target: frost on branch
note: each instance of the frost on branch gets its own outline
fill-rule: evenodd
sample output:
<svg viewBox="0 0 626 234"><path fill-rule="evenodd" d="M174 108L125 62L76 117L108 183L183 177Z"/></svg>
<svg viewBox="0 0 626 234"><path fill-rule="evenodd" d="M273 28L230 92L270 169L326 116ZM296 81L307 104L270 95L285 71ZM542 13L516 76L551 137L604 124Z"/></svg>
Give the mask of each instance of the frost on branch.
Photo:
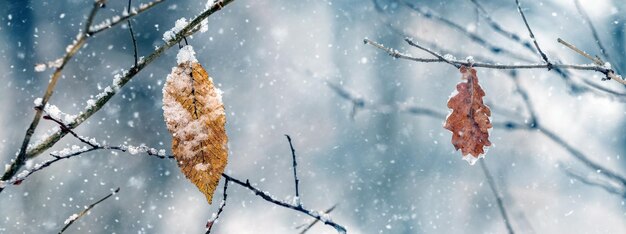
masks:
<svg viewBox="0 0 626 234"><path fill-rule="evenodd" d="M173 137L172 148L173 153L184 175L193 182L206 197L208 202L211 203L212 197L227 163L227 137L225 129L226 118L220 90L213 86L213 82L204 69L196 60L191 46L186 46L180 50L178 57L178 66L173 68L163 89L163 107L166 124Z"/></svg>
<svg viewBox="0 0 626 234"><path fill-rule="evenodd" d="M171 29L167 31L163 34L163 40L166 42L168 42L174 39L176 34L178 33L187 26L188 23L186 17L185 19L184 17L179 19L175 22L175 26Z"/></svg>
<svg viewBox="0 0 626 234"><path fill-rule="evenodd" d="M456 88L458 93L449 99L447 104L448 108L452 109L452 113L447 118L444 127L452 132L452 143L457 151L460 149L464 159L473 165L485 152L484 147L492 145L488 138L489 134L488 130L493 127L490 121L491 110L483 102L483 98L485 93L478 83L478 80L475 69L463 66L459 69L462 74L462 79L467 81L457 84Z"/></svg>
<svg viewBox="0 0 626 234"><path fill-rule="evenodd" d="M68 124L74 121L77 116L78 115L74 115L68 114L62 111L56 106L49 103L46 103L45 107L43 108L44 112L51 116L53 118L61 121L65 124ZM34 100L34 103L36 107L41 107L43 103L41 102L43 102L42 98L38 98Z"/></svg>

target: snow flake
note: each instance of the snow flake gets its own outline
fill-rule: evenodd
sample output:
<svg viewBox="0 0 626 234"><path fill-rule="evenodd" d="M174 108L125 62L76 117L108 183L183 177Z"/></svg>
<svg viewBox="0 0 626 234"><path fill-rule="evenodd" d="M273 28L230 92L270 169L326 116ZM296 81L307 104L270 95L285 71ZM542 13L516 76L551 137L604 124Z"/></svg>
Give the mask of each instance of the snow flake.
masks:
<svg viewBox="0 0 626 234"><path fill-rule="evenodd" d="M45 71L47 67L46 64L40 63L38 64L36 64L34 68L35 71L37 72L41 72Z"/></svg>
<svg viewBox="0 0 626 234"><path fill-rule="evenodd" d="M68 124L74 121L77 116L75 115L68 114L63 112L56 106L49 103L46 103L45 107L44 108L44 112L54 119L58 120L66 124ZM35 106L40 107L41 107L43 103L42 104L43 100L40 98L38 98L34 100L34 102Z"/></svg>

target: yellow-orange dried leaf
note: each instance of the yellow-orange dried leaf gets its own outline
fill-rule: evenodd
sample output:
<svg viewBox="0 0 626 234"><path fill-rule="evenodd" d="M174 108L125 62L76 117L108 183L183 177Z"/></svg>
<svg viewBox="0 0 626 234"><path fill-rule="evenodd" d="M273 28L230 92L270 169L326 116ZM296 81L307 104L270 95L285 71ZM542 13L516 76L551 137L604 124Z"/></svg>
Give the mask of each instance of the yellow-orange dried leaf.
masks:
<svg viewBox="0 0 626 234"><path fill-rule="evenodd" d="M173 137L172 150L180 168L186 177L193 182L206 197L207 201L211 204L213 195L227 163L227 137L225 129L226 118L221 97L221 91L214 86L212 80L202 66L195 61L180 62L178 66L173 68L163 89L163 105L164 115L167 127Z"/></svg>
<svg viewBox="0 0 626 234"><path fill-rule="evenodd" d="M459 69L462 74L462 78L466 82L460 82L456 87L458 93L449 99L447 106L453 111L446 120L444 127L452 132L452 143L457 151L460 149L463 156L467 160L472 164L482 155L485 153L484 148L491 145L488 130L493 127L490 121L491 111L483 102L483 98L485 93L478 83L478 79L475 69L463 66Z"/></svg>

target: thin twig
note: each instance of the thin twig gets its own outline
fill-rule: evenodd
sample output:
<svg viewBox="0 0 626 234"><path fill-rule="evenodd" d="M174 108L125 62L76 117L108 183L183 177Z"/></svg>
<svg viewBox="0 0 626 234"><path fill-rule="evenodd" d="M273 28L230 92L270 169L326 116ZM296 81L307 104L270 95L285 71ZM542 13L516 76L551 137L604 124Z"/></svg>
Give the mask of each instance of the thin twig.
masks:
<svg viewBox="0 0 626 234"><path fill-rule="evenodd" d="M590 60L595 64L602 67L606 70L604 73L606 75L607 79L611 79L624 85L626 85L626 80L625 80L620 76L616 74L615 73L612 69L606 67L609 65L607 64L599 58L597 57L593 57L587 53L579 49L575 46L572 44L567 42L560 38L559 37L556 41L564 45L570 49Z"/></svg>
<svg viewBox="0 0 626 234"><path fill-rule="evenodd" d="M306 209L302 206L297 206L274 198L267 193L251 185L247 179L245 182L234 178L224 173L223 172L222 176L247 189L251 191L256 195L259 196L265 200L274 204L300 212L316 219L322 222L327 225L332 226L339 233L347 233L346 229L342 226L338 224L316 211Z"/></svg>
<svg viewBox="0 0 626 234"><path fill-rule="evenodd" d="M354 100L355 95L343 95L351 92L342 87L333 84L332 86L329 85L340 97L349 101L353 103L356 102L363 101L362 104L357 108L360 108L376 112L385 113L393 112L394 111L400 113L405 113L417 116L425 116L441 120L445 120L447 114L432 108L428 108L415 105L409 104L400 103L391 105L389 104L367 103L362 99L358 99ZM507 129L511 130L514 129L527 129L531 128L529 124L518 123L511 121L506 121L502 122L493 122L492 124L494 128ZM327 82L329 84L333 83Z"/></svg>
<svg viewBox="0 0 626 234"><path fill-rule="evenodd" d="M352 93L342 88L338 85L328 81L326 81L327 86L334 90L337 94L346 99L351 101L352 105L352 108L350 114L350 119L354 120L355 117L359 109L364 107L365 103L365 100L352 94Z"/></svg>
<svg viewBox="0 0 626 234"><path fill-rule="evenodd" d="M212 228L217 221L220 215L223 211L223 210L226 205L227 195L228 182L229 184L230 180L227 178L225 178L222 201L216 215L209 220L206 225L207 229L206 234L208 234L211 232Z"/></svg>
<svg viewBox="0 0 626 234"><path fill-rule="evenodd" d="M61 121L54 118L49 115L45 115L44 117L43 115L43 119L48 120L50 120L58 124L61 130L64 131L68 132L78 139L82 142L86 144L87 144L93 148L97 148L98 146L86 139L81 137L76 133L70 129L63 123Z"/></svg>
<svg viewBox="0 0 626 234"><path fill-rule="evenodd" d="M133 43L134 53L134 66L136 67L138 63L138 58L137 43L132 27L131 19L128 19L127 22L129 29L131 37ZM131 5L131 1L133 0L129 0L128 3L128 11L130 14Z"/></svg>
<svg viewBox="0 0 626 234"><path fill-rule="evenodd" d="M313 221L302 230L299 234L304 234L309 230L317 223L320 221L317 219L316 219ZM330 213L336 208L337 204L334 205L328 209L323 212L328 214Z"/></svg>
<svg viewBox="0 0 626 234"><path fill-rule="evenodd" d="M577 9L578 12L583 18L589 27L592 33L593 38L594 38L596 43L600 50L600 51L606 60L611 61L610 57L602 42L601 41L596 29L591 20L589 16L583 8L578 0L573 0Z"/></svg>
<svg viewBox="0 0 626 234"><path fill-rule="evenodd" d="M519 0L515 0L517 5L518 11L520 14L528 31L531 38L535 46L541 57L546 63L548 66L548 70L552 70L552 64L549 60L546 54L540 48L535 36L530 27L521 7Z"/></svg>
<svg viewBox="0 0 626 234"><path fill-rule="evenodd" d="M409 38L405 38L405 41L410 45L420 49L427 52L428 53L447 63L456 67L456 68L460 68L460 65L453 63L441 55L431 50L421 46L413 41L413 40Z"/></svg>
<svg viewBox="0 0 626 234"><path fill-rule="evenodd" d="M536 127L538 124L538 120L536 112L534 107L531 101L527 90L522 86L516 73L512 73L511 77L513 81L517 92L525 105L527 111L529 115L529 118L528 123L531 128Z"/></svg>
<svg viewBox="0 0 626 234"><path fill-rule="evenodd" d="M496 186L495 182L487 166L486 165L485 160L479 160L480 162L481 167L484 173L489 186L496 199L497 204L501 215L506 227L509 234L513 234L515 233L511 225L511 222L509 218L505 207L503 203L502 198L499 193Z"/></svg>
<svg viewBox="0 0 626 234"><path fill-rule="evenodd" d="M55 151L49 154L54 158L37 164L31 169L24 170L15 176L8 180L0 180L0 184L0 188L4 188L7 184L19 185L28 177L35 173L44 169L61 160L67 159L84 154L85 153L97 150L111 150L125 152L129 151L131 148L136 152L146 153L145 154L163 159L168 158L173 159L174 155L165 155L163 150L158 150L144 146L137 147L128 145L112 146L101 144L93 140L89 140L88 138L82 137L70 129L62 122L48 115L42 117L47 120L50 120L58 124L62 131L67 132L83 143L91 147L72 148L64 150L59 153Z"/></svg>
<svg viewBox="0 0 626 234"><path fill-rule="evenodd" d="M615 194L624 197L626 197L626 193L625 193L623 188L621 189L622 191L614 186L603 182L595 181L594 181L590 178L581 174L581 173L573 171L572 169L566 168L561 164L561 166L563 169L564 173L565 173L569 176L587 185L594 187L599 187L612 194Z"/></svg>
<svg viewBox="0 0 626 234"><path fill-rule="evenodd" d="M299 180L297 176L297 165L295 149L294 149L291 138L289 135L285 134L285 135L287 139L288 140L292 155L293 163L293 169L295 188L295 199L296 205L301 206L299 191Z"/></svg>
<svg viewBox="0 0 626 234"><path fill-rule="evenodd" d="M481 62L476 61L476 62L471 63L465 60L450 59L444 60L438 58L434 59L416 57L406 54L400 52L394 49L388 48L377 42L368 39L364 39L364 42L382 50L386 52L391 56L395 58L400 58L418 62L431 63L435 63L442 62L446 63L449 62L456 65L461 65L486 68L495 69L543 69L548 68L549 64L496 64ZM602 66L588 65L566 64L555 63L550 66L559 68L579 70L594 71L604 73L606 73L610 70Z"/></svg>
<svg viewBox="0 0 626 234"><path fill-rule="evenodd" d="M84 27L84 31L87 36L91 36L92 34L90 28L93 23L93 19L94 19L99 9L104 8L105 4L106 4L106 0L96 0L95 2L94 0L94 5L88 16Z"/></svg>
<svg viewBox="0 0 626 234"><path fill-rule="evenodd" d="M596 57L594 57L583 51L579 49L570 43L567 42L560 38L557 38L557 42L561 43L562 44L572 50L590 60L595 64L601 66L605 65L604 64L603 61Z"/></svg>
<svg viewBox="0 0 626 234"><path fill-rule="evenodd" d="M587 80L583 80L583 82L589 86L607 93L613 95L621 102L626 102L626 93L618 92L614 90L606 88L594 82ZM596 94L599 95L599 94L600 93Z"/></svg>
<svg viewBox="0 0 626 234"><path fill-rule="evenodd" d="M141 6L135 11L131 11L131 8L128 9L128 14L124 15L118 15L103 21L99 24L93 25L89 28L89 34L93 36L94 35L113 27L148 10L157 5L165 1L166 0L153 0L153 1L145 4L141 4Z"/></svg>
<svg viewBox="0 0 626 234"><path fill-rule="evenodd" d="M411 38L417 44L419 44L434 51L438 51L441 54L449 54L453 55L456 53L437 44L420 37L414 33L405 32L405 29L400 29L390 23L385 21L385 22L391 30L405 38ZM495 61L489 58L475 54L474 59L485 62L490 63L496 63Z"/></svg>
<svg viewBox="0 0 626 234"><path fill-rule="evenodd" d="M402 2L411 9L419 13L425 17L439 22L443 24L460 32L476 43L492 52L492 53L505 55L518 60L528 62L532 62L525 56L521 55L508 49L496 45L491 43L475 33L467 30L466 27L460 25L437 14L431 10L427 8L422 6L418 6L412 2L404 1Z"/></svg>
<svg viewBox="0 0 626 234"><path fill-rule="evenodd" d="M65 221L65 225L59 233L60 234L64 232L68 228L77 220L85 215L94 207L100 203L114 195L120 191L120 190L119 186L116 190L110 193L106 196L95 202L96 203L91 204L79 213L71 216Z"/></svg>
<svg viewBox="0 0 626 234"><path fill-rule="evenodd" d="M529 41L521 39L519 35L511 31L505 29L505 27L501 25L490 16L487 12L477 0L470 0L475 6L481 14L486 20L489 26L496 32L517 43L518 43L531 52L535 54L538 52ZM552 70L559 75L567 84L572 85L570 78L570 74L566 71L557 67Z"/></svg>
<svg viewBox="0 0 626 234"><path fill-rule="evenodd" d="M491 17L481 4L476 0L469 0L474 4L476 9L480 12L480 16L484 18L489 26L496 32L520 44L525 48L534 53L537 51L530 42L522 39L519 35L513 32L507 30Z"/></svg>
<svg viewBox="0 0 626 234"><path fill-rule="evenodd" d="M590 159L576 148L566 142L561 137L557 135L553 132L547 129L540 125L536 128L545 136L552 140L554 142L561 146L573 156L581 162L586 166L610 179L614 180L622 186L626 188L626 177L622 176L611 170L605 167L598 164Z"/></svg>

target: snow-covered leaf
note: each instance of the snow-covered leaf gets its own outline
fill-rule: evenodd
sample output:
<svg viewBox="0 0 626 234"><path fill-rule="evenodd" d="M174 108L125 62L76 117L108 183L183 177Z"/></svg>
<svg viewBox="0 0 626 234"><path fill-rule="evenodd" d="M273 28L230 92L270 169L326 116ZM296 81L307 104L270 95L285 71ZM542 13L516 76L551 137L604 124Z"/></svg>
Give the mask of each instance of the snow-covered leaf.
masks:
<svg viewBox="0 0 626 234"><path fill-rule="evenodd" d="M211 203L212 197L227 162L227 137L225 129L226 118L220 90L214 86L212 80L204 69L193 56L193 49L189 46L181 49L178 56L178 66L173 68L163 89L163 107L166 124L173 137L172 148L173 153L178 162L180 168L187 178L191 180L206 197L208 202Z"/></svg>

